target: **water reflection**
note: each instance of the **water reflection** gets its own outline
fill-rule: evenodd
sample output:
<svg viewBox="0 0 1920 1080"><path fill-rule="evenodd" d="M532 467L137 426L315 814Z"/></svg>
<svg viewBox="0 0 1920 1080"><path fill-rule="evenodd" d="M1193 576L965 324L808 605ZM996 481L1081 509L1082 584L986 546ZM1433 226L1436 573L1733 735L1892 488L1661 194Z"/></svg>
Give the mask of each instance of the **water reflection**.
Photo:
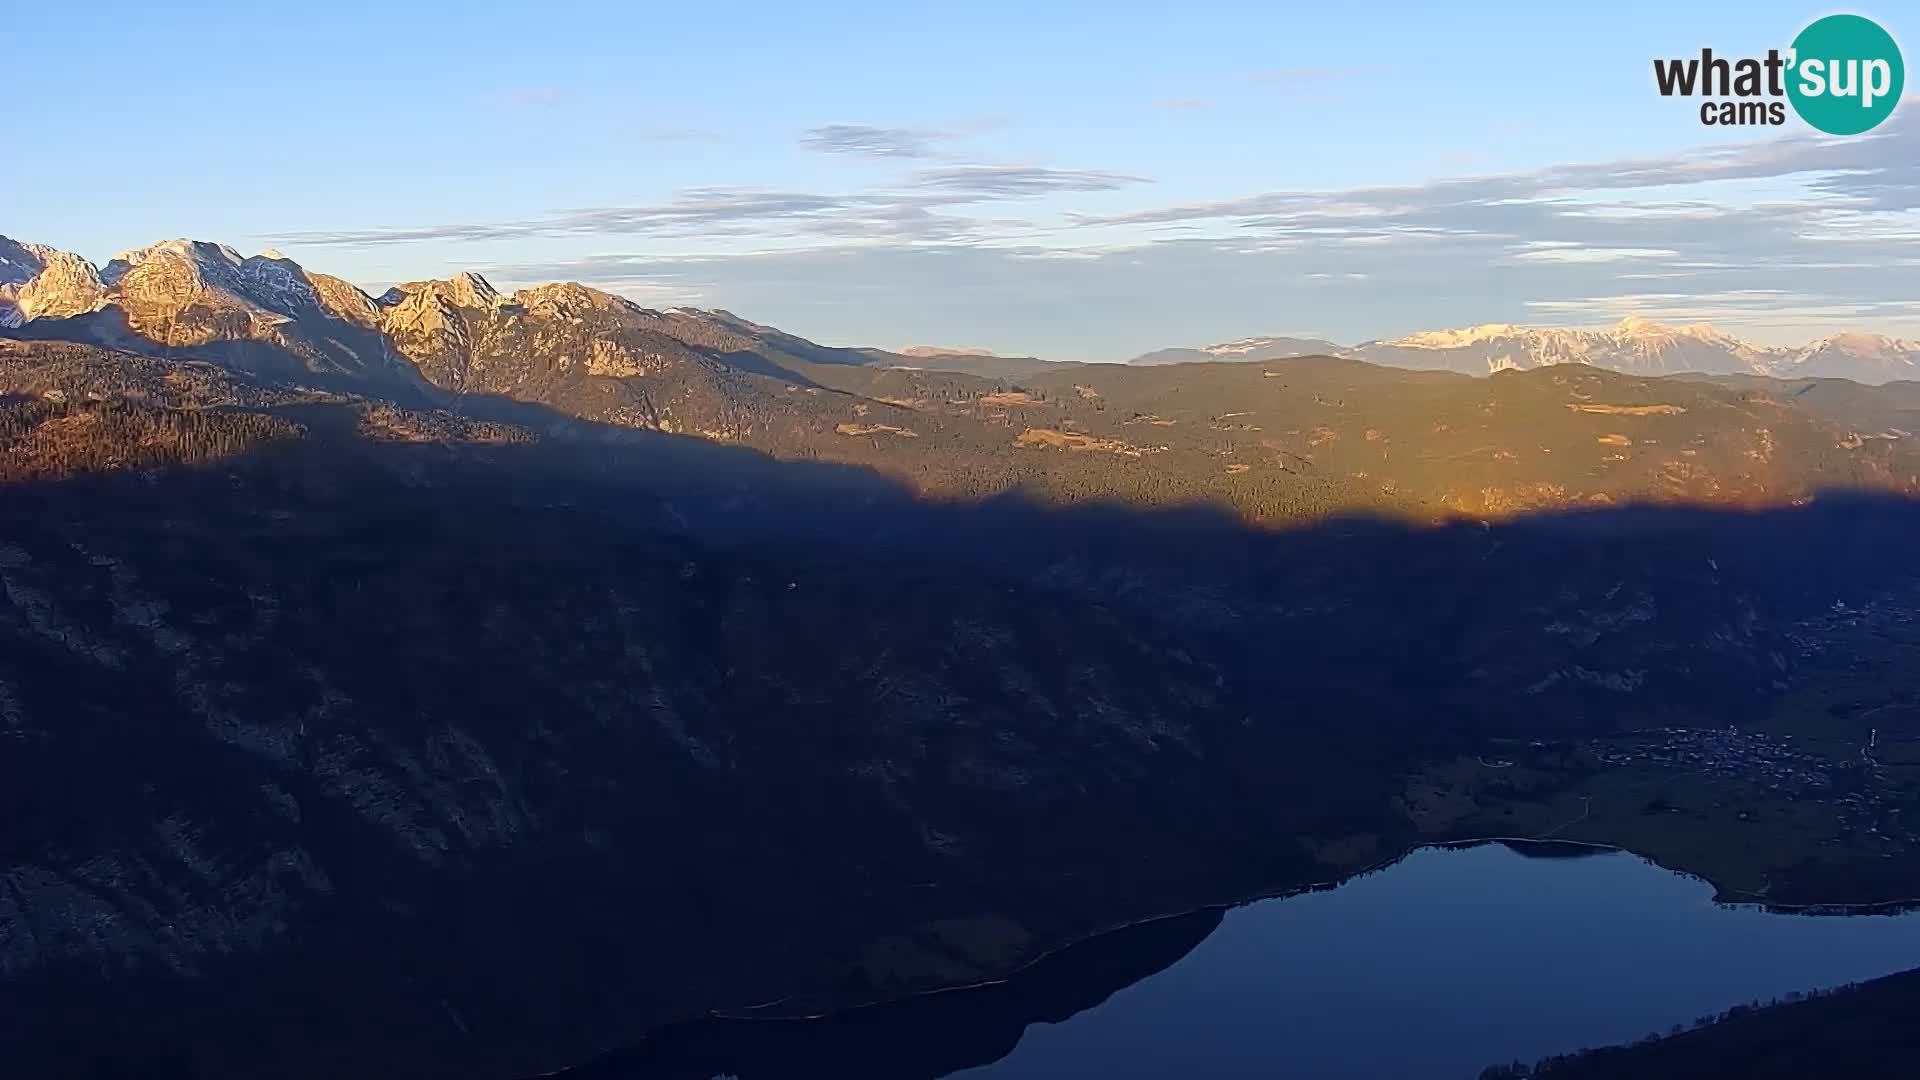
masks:
<svg viewBox="0 0 1920 1080"><path fill-rule="evenodd" d="M1375 1078L1475 1076L1484 1065L1634 1039L1744 1001L1861 980L1920 965L1920 914L1809 917L1715 904L1710 886L1627 854L1582 847L1488 845L1423 850L1392 866L1332 889L1134 927L1068 949L999 986L943 994L812 1021L712 1021L670 1029L636 1048L567 1075L571 1080L843 1078L1021 1080L1067 1076L1257 1078L1284 1076Z"/></svg>
<svg viewBox="0 0 1920 1080"><path fill-rule="evenodd" d="M1079 943L1040 961L1007 983L954 991L844 1012L816 1020L786 1021L711 1020L664 1029L632 1049L564 1074L567 1080L705 1080L722 1074L746 1080L931 1080L1006 1058L1032 1024L1059 1024L1185 957L1221 924L1223 912L1210 910L1154 921Z"/></svg>

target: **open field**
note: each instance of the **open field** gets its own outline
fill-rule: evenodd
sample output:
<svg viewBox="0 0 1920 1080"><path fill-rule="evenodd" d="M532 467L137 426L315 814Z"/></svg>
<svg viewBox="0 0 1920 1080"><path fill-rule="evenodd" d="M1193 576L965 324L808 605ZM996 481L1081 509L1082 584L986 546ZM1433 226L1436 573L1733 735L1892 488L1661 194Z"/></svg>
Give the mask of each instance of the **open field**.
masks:
<svg viewBox="0 0 1920 1080"><path fill-rule="evenodd" d="M1622 847L1714 882L1723 898L1792 905L1867 904L1920 898L1920 671L1911 661L1920 651L1920 629L1901 617L1861 617L1810 647L1799 676L1769 711L1735 730L1666 726L1577 743L1519 743L1433 765L1409 778L1401 809L1418 830L1437 837L1487 836L1546 837Z"/></svg>

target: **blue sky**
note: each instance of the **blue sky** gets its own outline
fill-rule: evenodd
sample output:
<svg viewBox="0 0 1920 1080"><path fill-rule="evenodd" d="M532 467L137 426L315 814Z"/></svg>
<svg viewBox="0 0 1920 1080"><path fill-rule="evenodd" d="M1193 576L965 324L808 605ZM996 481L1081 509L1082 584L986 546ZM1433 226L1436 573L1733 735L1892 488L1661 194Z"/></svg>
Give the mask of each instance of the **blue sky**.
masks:
<svg viewBox="0 0 1920 1080"><path fill-rule="evenodd" d="M1696 104L1653 92L1653 57L1764 54L1828 9L1762 2L1673 4L1583 5L970 3L965 5L546 3L532 5L252 4L25 6L8 14L11 147L0 181L0 232L104 258L173 235L279 251L368 287L476 268L505 288L554 278L582 280L652 305L714 305L830 343L978 346L1063 359L1106 359L1259 333L1315 334L1346 342L1487 321L1590 326L1632 315L1715 323L1766 341L1798 341L1844 327L1920 335L1920 117L1910 100L1870 136L1823 140L1799 123L1720 131L1700 125ZM1913 18L1862 7L1901 39Z"/></svg>

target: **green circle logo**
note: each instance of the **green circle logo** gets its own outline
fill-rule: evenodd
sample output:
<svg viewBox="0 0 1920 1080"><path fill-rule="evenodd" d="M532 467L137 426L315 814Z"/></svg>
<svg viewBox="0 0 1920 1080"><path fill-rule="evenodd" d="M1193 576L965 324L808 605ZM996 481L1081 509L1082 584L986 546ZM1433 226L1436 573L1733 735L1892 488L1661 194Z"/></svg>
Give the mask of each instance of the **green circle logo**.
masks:
<svg viewBox="0 0 1920 1080"><path fill-rule="evenodd" d="M1851 13L1823 17L1806 27L1793 41L1787 92L1794 109L1811 127L1833 135L1859 134L1875 127L1891 114L1904 90L1904 63L1893 37L1874 21Z"/></svg>

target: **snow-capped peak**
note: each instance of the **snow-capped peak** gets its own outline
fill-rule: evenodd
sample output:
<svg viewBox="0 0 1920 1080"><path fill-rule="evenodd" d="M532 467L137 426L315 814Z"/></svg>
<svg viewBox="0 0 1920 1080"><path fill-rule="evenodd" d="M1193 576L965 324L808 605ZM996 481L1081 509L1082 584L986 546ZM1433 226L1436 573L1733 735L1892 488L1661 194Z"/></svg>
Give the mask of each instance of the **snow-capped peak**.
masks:
<svg viewBox="0 0 1920 1080"><path fill-rule="evenodd" d="M1388 365L1447 368L1476 374L1565 363L1580 363L1642 375L1662 375L1682 372L1837 377L1875 383L1904 378L1920 378L1920 344L1862 332L1837 333L1798 349L1754 344L1729 335L1705 322L1677 325L1631 315L1605 328L1532 328L1506 324L1486 324L1455 330L1431 330L1361 346L1348 355Z"/></svg>
<svg viewBox="0 0 1920 1080"><path fill-rule="evenodd" d="M1638 316L1629 316L1620 320L1612 330L1615 334L1624 338L1653 339L1681 337L1705 341L1732 341L1727 336L1719 332L1711 323L1703 322L1681 325L1669 324Z"/></svg>
<svg viewBox="0 0 1920 1080"><path fill-rule="evenodd" d="M1639 374L1658 375L1688 371L1767 374L1781 358L1778 351L1750 345L1724 335L1707 323L1678 326L1632 315L1607 328L1531 328L1508 324L1484 324L1460 330L1427 331L1360 347L1354 354L1377 362L1423 367L1447 367L1479 373L1566 363L1582 363Z"/></svg>
<svg viewBox="0 0 1920 1080"><path fill-rule="evenodd" d="M1920 341L1905 340L1878 334L1859 331L1841 331L1819 339L1809 345L1808 350L1827 349L1840 349L1856 353L1871 353L1878 354L1920 351Z"/></svg>
<svg viewBox="0 0 1920 1080"><path fill-rule="evenodd" d="M151 268L164 267L168 273L184 272L196 279L223 280L245 262L236 250L227 245L182 238L162 241L148 246L117 253L101 272L102 281L109 286L118 285L128 274L143 266Z"/></svg>
<svg viewBox="0 0 1920 1080"><path fill-rule="evenodd" d="M1677 338L1705 341L1732 341L1706 322L1677 326L1638 316L1627 316L1608 329L1574 328L1535 328L1503 323L1478 324L1464 328L1423 331L1377 344L1401 348L1454 349L1509 339L1523 341L1558 341L1563 343L1596 342L1609 339L1619 342L1656 342Z"/></svg>
<svg viewBox="0 0 1920 1080"><path fill-rule="evenodd" d="M126 264L131 267L155 258L172 258L200 262L212 261L235 267L244 261L236 250L226 245L180 238L158 242L143 248L134 249L117 254L112 261Z"/></svg>
<svg viewBox="0 0 1920 1080"><path fill-rule="evenodd" d="M1810 377L1838 377L1873 383L1920 378L1920 341L1904 340L1878 334L1854 331L1843 331L1824 337L1795 352L1790 362L1782 367L1782 373Z"/></svg>
<svg viewBox="0 0 1920 1080"><path fill-rule="evenodd" d="M1525 331L1511 324L1494 323L1475 325L1462 329L1422 331L1383 344L1399 347L1433 349L1454 349L1511 336Z"/></svg>

